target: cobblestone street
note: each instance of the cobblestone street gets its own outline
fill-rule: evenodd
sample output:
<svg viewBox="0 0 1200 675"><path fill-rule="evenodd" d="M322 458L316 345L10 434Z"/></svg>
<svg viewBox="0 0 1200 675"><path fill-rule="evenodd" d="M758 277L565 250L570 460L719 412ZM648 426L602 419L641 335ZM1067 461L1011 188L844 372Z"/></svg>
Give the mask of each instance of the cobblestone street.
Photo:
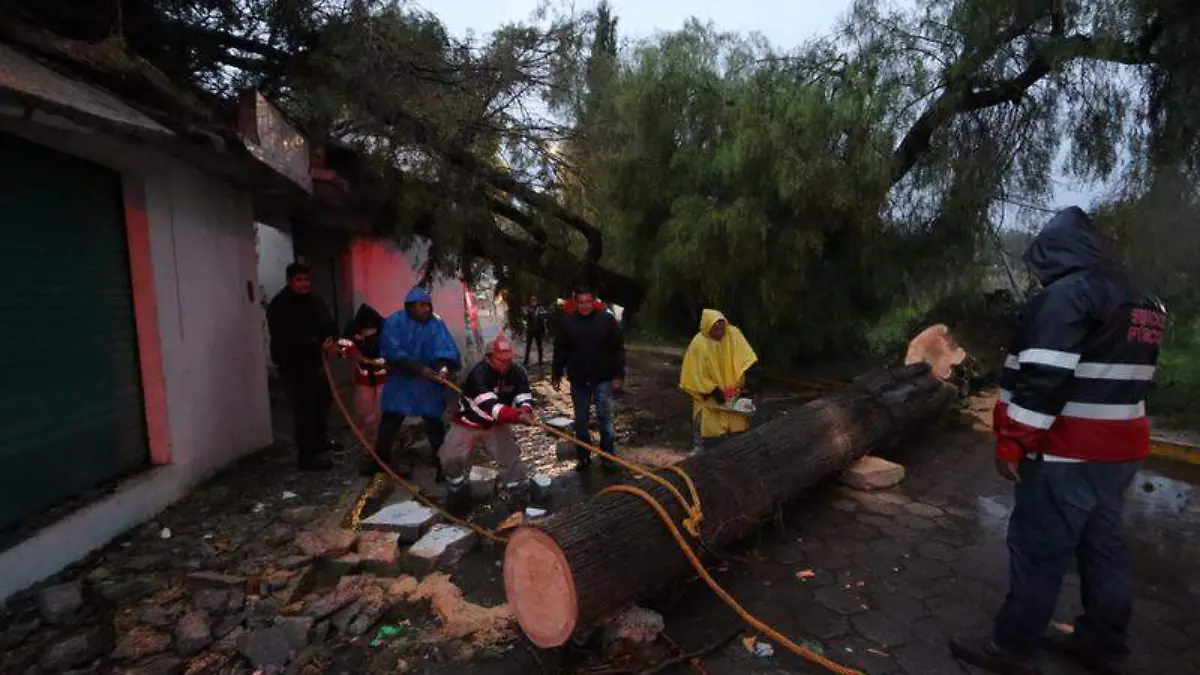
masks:
<svg viewBox="0 0 1200 675"><path fill-rule="evenodd" d="M986 632L1007 588L1007 556L1004 538L1012 489L993 472L988 436L979 431L930 434L902 448L893 458L907 466L907 479L893 490L863 494L838 485L826 485L784 510L784 529L768 527L758 542L746 542L722 579L749 610L792 637L811 641L835 660L876 673L938 675L970 672L950 656L945 642L951 636ZM1196 470L1177 475L1178 466L1152 464L1142 473L1131 492L1126 518L1133 545L1138 596L1132 631L1132 673L1200 673L1200 618L1193 609L1200 598L1200 546L1194 534L1200 518L1200 494L1195 490ZM698 583L685 602L667 611L667 631L688 651L700 648L735 626L738 620ZM771 659L753 659L739 641L733 641L722 653L704 662L711 673L796 673L821 672L778 648ZM1069 622L1080 610L1077 578L1071 575L1065 587L1057 621ZM1072 666L1047 659L1047 673L1076 673Z"/></svg>

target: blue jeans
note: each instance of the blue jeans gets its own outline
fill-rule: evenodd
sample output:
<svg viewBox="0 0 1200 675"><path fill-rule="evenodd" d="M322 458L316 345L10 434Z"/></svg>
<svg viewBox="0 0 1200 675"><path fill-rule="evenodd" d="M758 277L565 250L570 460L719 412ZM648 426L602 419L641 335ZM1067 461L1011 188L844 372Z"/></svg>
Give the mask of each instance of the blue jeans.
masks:
<svg viewBox="0 0 1200 675"><path fill-rule="evenodd" d="M600 449L615 455L615 430L613 416L613 382L602 382L595 384L571 384L571 393L574 411L576 439L590 444L591 438L589 428L591 408L594 402L596 415L600 428ZM578 457L582 460L588 457L589 453L581 448L577 448Z"/></svg>
<svg viewBox="0 0 1200 675"><path fill-rule="evenodd" d="M1126 492L1141 466L1141 461L1114 463L1067 463L1025 459L1019 466L1020 480L1015 489L1015 506L1010 519L1007 542L1010 554L1010 588L994 627L994 640L999 647L1017 657L1028 658L1037 654L1055 610L1064 578L1073 561L1078 564L1084 613L1075 622L1075 638L1084 648L1108 660L1120 662L1128 655L1127 632L1132 610L1133 582L1129 553L1122 533L1122 515Z"/></svg>

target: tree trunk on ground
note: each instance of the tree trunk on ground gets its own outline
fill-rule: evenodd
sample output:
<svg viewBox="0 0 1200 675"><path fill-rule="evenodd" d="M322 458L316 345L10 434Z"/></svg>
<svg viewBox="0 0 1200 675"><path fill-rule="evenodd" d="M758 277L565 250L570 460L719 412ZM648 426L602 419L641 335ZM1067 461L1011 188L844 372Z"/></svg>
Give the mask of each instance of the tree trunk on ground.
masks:
<svg viewBox="0 0 1200 675"><path fill-rule="evenodd" d="M717 450L689 458L679 465L694 480L703 508L702 537L707 547L724 546L748 534L781 502L847 466L867 452L885 447L930 424L955 398L955 389L929 375L929 367L923 363L858 378L853 385L788 413L722 444ZM540 648L563 645L576 631L590 627L687 573L692 568L663 523L645 502L629 494L602 494L543 523L518 528L507 545L504 566L506 596L525 634ZM642 478L634 481L665 505L678 525L684 510L664 487ZM677 475L663 473L686 496L688 492Z"/></svg>

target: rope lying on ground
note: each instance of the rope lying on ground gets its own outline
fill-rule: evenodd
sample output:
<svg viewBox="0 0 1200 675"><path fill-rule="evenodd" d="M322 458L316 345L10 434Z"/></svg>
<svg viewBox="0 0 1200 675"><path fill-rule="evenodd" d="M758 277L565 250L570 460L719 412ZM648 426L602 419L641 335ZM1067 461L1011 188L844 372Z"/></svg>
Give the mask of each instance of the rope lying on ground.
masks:
<svg viewBox="0 0 1200 675"><path fill-rule="evenodd" d="M598 494L625 493L641 499L658 515L693 568L715 594L748 625L801 657L838 675L864 675L861 671L841 665L791 640L750 613L712 577L665 507L657 498L638 486L622 484L606 487ZM704 516L698 492L690 476L680 467L672 465L664 468L680 476L691 497L690 502L675 485L653 470L610 453L535 419L530 425L576 445L635 474L652 480L667 489L678 501L686 514L682 524L689 535L698 540ZM323 369L335 402L346 423L369 455L387 476L402 486L420 503L440 513L453 523L463 526L494 542L506 543L506 537L451 514L423 494L417 485L399 476L376 452L372 440L367 438L353 418L339 394L328 359L322 359ZM439 383L462 396L462 389L450 380L437 379Z"/></svg>

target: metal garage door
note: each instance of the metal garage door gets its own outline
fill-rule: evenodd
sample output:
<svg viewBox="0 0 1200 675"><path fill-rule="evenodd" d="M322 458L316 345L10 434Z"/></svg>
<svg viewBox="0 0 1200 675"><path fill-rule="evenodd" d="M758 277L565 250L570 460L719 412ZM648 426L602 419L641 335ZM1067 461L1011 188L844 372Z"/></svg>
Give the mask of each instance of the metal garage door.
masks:
<svg viewBox="0 0 1200 675"><path fill-rule="evenodd" d="M96 486L149 464L120 177L115 171L0 133L0 303L0 532Z"/></svg>

